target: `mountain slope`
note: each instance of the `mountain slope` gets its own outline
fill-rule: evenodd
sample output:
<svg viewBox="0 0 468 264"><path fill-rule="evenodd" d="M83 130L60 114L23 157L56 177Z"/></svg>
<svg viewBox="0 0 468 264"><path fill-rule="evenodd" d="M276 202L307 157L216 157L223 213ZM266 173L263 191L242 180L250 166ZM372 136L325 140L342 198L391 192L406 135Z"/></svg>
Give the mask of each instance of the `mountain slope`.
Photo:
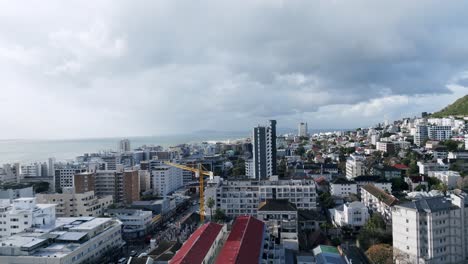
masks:
<svg viewBox="0 0 468 264"><path fill-rule="evenodd" d="M463 96L465 97L460 98L453 103L441 110L432 114L432 117L445 117L450 115L457 116L468 116L468 95Z"/></svg>

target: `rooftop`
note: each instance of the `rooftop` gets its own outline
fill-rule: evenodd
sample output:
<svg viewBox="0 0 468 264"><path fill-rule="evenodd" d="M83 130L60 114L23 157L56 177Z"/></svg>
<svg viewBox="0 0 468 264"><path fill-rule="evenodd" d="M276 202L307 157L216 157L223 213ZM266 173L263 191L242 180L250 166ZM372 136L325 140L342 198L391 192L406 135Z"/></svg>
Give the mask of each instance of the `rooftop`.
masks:
<svg viewBox="0 0 468 264"><path fill-rule="evenodd" d="M457 206L453 205L450 199L446 197L423 197L423 198L409 202L405 202L397 206L412 209L414 209L420 212L432 213L433 212L444 211L456 208L458 208Z"/></svg>
<svg viewBox="0 0 468 264"><path fill-rule="evenodd" d="M363 185L362 189L365 190L378 199L384 203L389 206L395 205L398 201L398 199L392 195L388 194L388 193L372 184L368 184L364 186Z"/></svg>
<svg viewBox="0 0 468 264"><path fill-rule="evenodd" d="M263 241L265 226L263 222L251 216L240 216L236 218L231 231L228 237L216 260L217 264L255 264L259 262Z"/></svg>
<svg viewBox="0 0 468 264"><path fill-rule="evenodd" d="M258 211L297 211L296 205L291 203L286 199L268 199L264 202L260 203Z"/></svg>
<svg viewBox="0 0 468 264"><path fill-rule="evenodd" d="M196 230L182 246L170 262L170 264L181 264L202 263L215 240L223 227L222 225L210 222L203 225Z"/></svg>

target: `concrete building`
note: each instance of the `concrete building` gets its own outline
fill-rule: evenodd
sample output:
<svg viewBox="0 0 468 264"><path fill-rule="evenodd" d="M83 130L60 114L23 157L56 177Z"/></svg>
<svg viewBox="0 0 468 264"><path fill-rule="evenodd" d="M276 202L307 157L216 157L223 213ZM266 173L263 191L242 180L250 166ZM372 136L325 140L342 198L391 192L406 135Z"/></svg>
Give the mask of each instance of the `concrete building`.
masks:
<svg viewBox="0 0 468 264"><path fill-rule="evenodd" d="M43 170L42 169L43 164L39 163L32 163L34 164L29 164L21 165L21 174L23 178L28 177L37 177L48 176L42 174Z"/></svg>
<svg viewBox="0 0 468 264"><path fill-rule="evenodd" d="M222 244L222 240L227 231L226 226L210 222L202 225L195 231L176 253L173 258L168 262L171 264L180 264L191 263L195 264L214 263L215 258L218 251Z"/></svg>
<svg viewBox="0 0 468 264"><path fill-rule="evenodd" d="M468 260L468 221L466 221L468 215L466 194L457 195L453 194L449 197L437 197L423 198L395 206L392 211L393 227L393 238L394 256L396 263L433 264L466 263Z"/></svg>
<svg viewBox="0 0 468 264"><path fill-rule="evenodd" d="M128 139L123 139L119 141L119 150L121 153L125 152L129 152L131 151L130 140Z"/></svg>
<svg viewBox="0 0 468 264"><path fill-rule="evenodd" d="M152 220L152 212L135 209L106 209L106 215L116 218L122 222L122 234L124 239L133 239L144 236L150 231Z"/></svg>
<svg viewBox="0 0 468 264"><path fill-rule="evenodd" d="M165 196L184 186L183 181L183 170L172 166L167 165L162 162L157 162L153 161L151 167L151 174L153 185L153 194L161 196Z"/></svg>
<svg viewBox="0 0 468 264"><path fill-rule="evenodd" d="M417 125L416 128L414 136L414 143L418 146L423 146L425 142L425 141L429 139L428 132L428 128L426 125L422 124L421 125Z"/></svg>
<svg viewBox="0 0 468 264"><path fill-rule="evenodd" d="M128 205L135 201L139 200L140 194L140 182L138 172L137 170L124 170L120 168L120 170L116 170L110 171L106 170L102 171L96 171L95 175L95 191L96 195L101 196L112 195L115 203L123 203Z"/></svg>
<svg viewBox="0 0 468 264"><path fill-rule="evenodd" d="M120 221L109 218L80 217L78 218L57 218L55 222L47 228L37 229L33 229L29 231L0 239L0 263L5 264L36 264L40 263L51 264L74 264L95 263L106 263L109 261L101 262L103 257L111 256L117 252L123 245L121 237L121 225Z"/></svg>
<svg viewBox="0 0 468 264"><path fill-rule="evenodd" d="M62 189L68 187L74 187L74 178L75 174L86 172L86 168L79 166L81 165L71 164L56 164L54 166L55 168L55 172L53 176L54 178L55 186L55 190Z"/></svg>
<svg viewBox="0 0 468 264"><path fill-rule="evenodd" d="M419 168L419 174L428 175L429 175L429 173L437 171L448 171L449 169L449 165L442 162L444 161L440 160L436 161L438 162L423 162L419 161L418 160L417 165Z"/></svg>
<svg viewBox="0 0 468 264"><path fill-rule="evenodd" d="M362 187L367 185L370 184L379 188L385 191L385 192L392 193L392 182L384 178L379 177L375 176L359 176L353 179L355 181L357 185L358 195L360 195Z"/></svg>
<svg viewBox="0 0 468 264"><path fill-rule="evenodd" d="M94 191L91 191L79 193L74 192L73 188L64 188L62 193L58 193L48 194L44 193L36 195L36 198L39 203L50 204L56 204L55 208L57 217L75 217L88 216L95 217L103 215L106 208L113 203L113 199L111 195L100 197L95 196Z"/></svg>
<svg viewBox="0 0 468 264"><path fill-rule="evenodd" d="M313 253L315 257L315 264L351 264L351 262L346 259L343 255L336 247L323 245L320 245L313 249Z"/></svg>
<svg viewBox="0 0 468 264"><path fill-rule="evenodd" d="M358 193L357 187L357 183L353 181L348 180L345 178L338 178L336 179L330 183L330 193L332 196L344 198L348 197L351 195L357 195Z"/></svg>
<svg viewBox="0 0 468 264"><path fill-rule="evenodd" d="M264 247L268 247L264 242L266 238L266 233L265 224L261 221L250 216L239 216L234 222L230 233L216 259L216 264L226 264L249 263L261 263L264 250Z"/></svg>
<svg viewBox="0 0 468 264"><path fill-rule="evenodd" d="M301 122L300 124L299 122L298 129L298 136L301 137L307 137L308 135L308 127L307 123Z"/></svg>
<svg viewBox="0 0 468 264"><path fill-rule="evenodd" d="M276 155L276 120L270 120L269 126L259 126L254 128L252 137L253 141L253 152L254 174L256 179L266 179L274 175L277 175L276 170L276 162L277 164Z"/></svg>
<svg viewBox="0 0 468 264"><path fill-rule="evenodd" d="M245 161L245 175L249 178L254 179L255 177L255 171L253 159L250 159Z"/></svg>
<svg viewBox="0 0 468 264"><path fill-rule="evenodd" d="M96 190L95 189L95 173L89 172L82 172L84 173L79 173L74 175L73 182L74 192L79 193L83 193ZM67 189L65 188L67 187L63 188L61 189Z"/></svg>
<svg viewBox="0 0 468 264"><path fill-rule="evenodd" d="M285 199L267 199L266 201L261 203L259 206L257 214L257 219L262 220L266 225L269 234L280 240L280 244L285 248L293 250L299 250L298 225L298 212L296 206L287 200Z"/></svg>
<svg viewBox="0 0 468 264"><path fill-rule="evenodd" d="M230 217L245 215L257 216L257 210L260 203L270 199L287 199L299 209L308 210L317 209L317 196L315 182L312 180L278 180L277 176L269 178L271 180L228 180L224 181L216 175L215 180L209 183L205 191L205 199L207 200L211 197L217 202L213 210L220 208Z"/></svg>
<svg viewBox="0 0 468 264"><path fill-rule="evenodd" d="M361 188L361 200L364 205L370 210L375 213L379 213L384 218L387 223L390 223L392 220L391 208L398 203L398 199L392 195L388 193L382 189L375 186L371 184L369 184Z"/></svg>
<svg viewBox="0 0 468 264"><path fill-rule="evenodd" d="M33 227L41 227L54 224L55 220L55 204L36 204L36 198L19 198L10 202L9 198L5 200L0 200L0 214L2 221L0 221L0 238L12 236L13 235L22 232L27 229Z"/></svg>
<svg viewBox="0 0 468 264"><path fill-rule="evenodd" d="M140 191L143 192L151 190L151 175L149 171L147 170L138 170L139 177L140 183Z"/></svg>
<svg viewBox="0 0 468 264"><path fill-rule="evenodd" d="M357 202L346 203L335 208L329 210L331 218L335 226L340 227L346 226L357 227L363 227L369 218L369 214L368 209L363 203L355 201Z"/></svg>
<svg viewBox="0 0 468 264"><path fill-rule="evenodd" d="M394 143L392 142L377 142L376 145L376 150L386 153L394 153L396 149Z"/></svg>
<svg viewBox="0 0 468 264"><path fill-rule="evenodd" d="M4 183L9 182L18 182L21 177L18 177L18 174L16 168L10 164L4 164L0 169L0 182Z"/></svg>
<svg viewBox="0 0 468 264"><path fill-rule="evenodd" d="M459 172L455 171L432 171L427 174L431 177L434 177L438 179L450 189L453 189L457 187L457 184L458 180L462 178Z"/></svg>
<svg viewBox="0 0 468 264"><path fill-rule="evenodd" d="M35 197L34 196L34 194L33 187L25 187L27 188L11 189L0 189L0 199L6 199L13 200L19 198Z"/></svg>
<svg viewBox="0 0 468 264"><path fill-rule="evenodd" d="M346 164L346 177L351 180L352 179L358 176L365 175L365 164L364 166L365 157L357 155L351 154L349 158L347 159Z"/></svg>
<svg viewBox="0 0 468 264"><path fill-rule="evenodd" d="M432 126L428 126L428 135L429 139L433 140L442 141L450 139L452 135L452 130L451 126L438 126L430 125Z"/></svg>

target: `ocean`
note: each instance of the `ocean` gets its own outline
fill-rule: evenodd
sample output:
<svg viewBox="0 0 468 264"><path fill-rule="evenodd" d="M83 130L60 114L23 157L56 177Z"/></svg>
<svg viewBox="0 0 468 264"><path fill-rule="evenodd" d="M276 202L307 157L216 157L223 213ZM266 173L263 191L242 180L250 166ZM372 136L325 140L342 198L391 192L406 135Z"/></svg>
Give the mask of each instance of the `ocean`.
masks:
<svg viewBox="0 0 468 264"><path fill-rule="evenodd" d="M26 139L8 140L0 140L0 164L18 162L22 163L41 162L47 161L48 158L53 157L58 161L65 161L72 160L76 157L85 153L95 153L101 151L117 150L120 138L95 138L91 139L41 140L30 140ZM186 143L194 143L206 141L224 141L250 137L250 130L243 132L201 132L192 134L182 135L153 136L131 137L125 137L130 140L132 149L145 145L159 145L165 147ZM311 133L344 130L344 129L322 129L309 131ZM289 131L283 131L279 130L278 133L286 133Z"/></svg>

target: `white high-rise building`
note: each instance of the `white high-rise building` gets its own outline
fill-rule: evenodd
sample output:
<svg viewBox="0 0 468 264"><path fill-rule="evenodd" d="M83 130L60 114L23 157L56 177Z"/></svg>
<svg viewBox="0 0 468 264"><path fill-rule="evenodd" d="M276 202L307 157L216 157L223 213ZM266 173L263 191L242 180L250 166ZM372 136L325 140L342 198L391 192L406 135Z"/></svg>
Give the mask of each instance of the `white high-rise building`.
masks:
<svg viewBox="0 0 468 264"><path fill-rule="evenodd" d="M159 164L153 165L151 167L151 176L153 184L153 193L161 196L165 196L170 193L184 186L183 183L183 170L172 166L166 165L162 162L159 162ZM152 161L153 164L156 161Z"/></svg>
<svg viewBox="0 0 468 264"><path fill-rule="evenodd" d="M119 148L120 152L127 152L131 151L130 140L128 139L123 139L119 141Z"/></svg>
<svg viewBox="0 0 468 264"><path fill-rule="evenodd" d="M39 177L43 176L42 173L41 163L35 163L31 164L21 165L21 172L22 178L27 177Z"/></svg>
<svg viewBox="0 0 468 264"><path fill-rule="evenodd" d="M245 175L249 178L255 178L254 169L254 163L252 159L250 159L245 161Z"/></svg>
<svg viewBox="0 0 468 264"><path fill-rule="evenodd" d="M270 120L269 126L258 126L253 129L253 152L254 174L256 179L266 179L276 174L276 162L277 164L276 155L276 120Z"/></svg>
<svg viewBox="0 0 468 264"><path fill-rule="evenodd" d="M467 263L468 259L468 220L467 199L466 194L457 195L453 194L449 197L439 197L423 198L409 202L394 206L392 210L392 214L394 258L397 264L409 263L420 264L431 264L435 263L440 264Z"/></svg>
<svg viewBox="0 0 468 264"><path fill-rule="evenodd" d="M356 201L351 203L346 203L335 208L329 210L333 223L337 226L341 227L345 226L360 227L364 226L369 218L369 211L367 207L361 202Z"/></svg>
<svg viewBox="0 0 468 264"><path fill-rule="evenodd" d="M346 164L346 176L348 179L352 179L358 176L365 175L365 164L364 166L365 157L357 155L351 154L349 158L347 159Z"/></svg>
<svg viewBox="0 0 468 264"><path fill-rule="evenodd" d="M55 204L36 204L36 198L30 197L32 198L21 198L15 199L11 202L7 199L0 200L0 238L4 237L8 237L21 232L32 227L40 227L55 224Z"/></svg>
<svg viewBox="0 0 468 264"><path fill-rule="evenodd" d="M447 140L451 138L452 134L451 126L428 126L428 135L429 139L433 140L442 141Z"/></svg>
<svg viewBox="0 0 468 264"><path fill-rule="evenodd" d="M298 136L303 137L307 137L308 135L308 127L307 123L301 122L300 124L299 122L298 129Z"/></svg>
<svg viewBox="0 0 468 264"><path fill-rule="evenodd" d="M247 215L256 216L260 202L264 202L268 199L287 199L299 209L304 210L312 210L317 209L317 196L315 182L312 180L279 180L277 176L270 177L270 180L242 180L238 181L234 180L223 180L219 177L215 175L215 179L209 183L205 191L205 200L207 201L210 197L217 201L214 210L218 208L222 209L228 217L234 217L242 215Z"/></svg>

